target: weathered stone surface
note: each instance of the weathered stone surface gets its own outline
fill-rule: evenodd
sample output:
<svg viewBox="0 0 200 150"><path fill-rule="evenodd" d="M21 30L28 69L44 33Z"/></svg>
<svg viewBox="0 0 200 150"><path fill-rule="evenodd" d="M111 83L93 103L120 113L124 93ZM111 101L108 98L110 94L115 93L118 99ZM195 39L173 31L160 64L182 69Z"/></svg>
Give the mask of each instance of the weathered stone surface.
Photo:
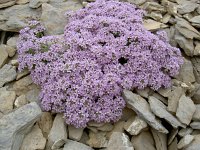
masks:
<svg viewBox="0 0 200 150"><path fill-rule="evenodd" d="M196 16L190 19L190 22L200 24L200 15Z"/></svg>
<svg viewBox="0 0 200 150"><path fill-rule="evenodd" d="M20 107L28 103L26 99L25 95L19 95L21 96L17 97L14 103L15 108L16 107Z"/></svg>
<svg viewBox="0 0 200 150"><path fill-rule="evenodd" d="M14 36L10 38L9 38L7 42L7 45L13 47L15 49L17 49L17 41L19 40L19 36Z"/></svg>
<svg viewBox="0 0 200 150"><path fill-rule="evenodd" d="M133 136L131 140L132 143L134 148L137 150L156 150L154 141L152 136L150 132L148 131L144 131L142 132L138 135L137 136Z"/></svg>
<svg viewBox="0 0 200 150"><path fill-rule="evenodd" d="M0 68L4 65L8 58L8 51L7 53L6 49L4 45L0 45Z"/></svg>
<svg viewBox="0 0 200 150"><path fill-rule="evenodd" d="M168 98L168 103L167 110L173 113L175 113L177 109L179 100L182 95L183 95L184 91L181 87L175 87L174 90L173 90Z"/></svg>
<svg viewBox="0 0 200 150"><path fill-rule="evenodd" d="M50 1L48 0L30 0L29 5L30 8L36 8L40 7L43 3L46 3Z"/></svg>
<svg viewBox="0 0 200 150"><path fill-rule="evenodd" d="M20 5L24 4L29 3L30 0L16 0L16 4Z"/></svg>
<svg viewBox="0 0 200 150"><path fill-rule="evenodd" d="M200 121L200 104L198 104L194 106L196 106L195 114L194 112L192 119L192 120L199 121Z"/></svg>
<svg viewBox="0 0 200 150"><path fill-rule="evenodd" d="M107 133L107 136L110 137L111 136L113 132L119 132L123 133L124 131L124 129L125 121L119 121L115 123L114 126L113 130Z"/></svg>
<svg viewBox="0 0 200 150"><path fill-rule="evenodd" d="M17 72L17 75L16 80L18 80L27 75L31 72L30 71L26 69L22 70L21 72Z"/></svg>
<svg viewBox="0 0 200 150"><path fill-rule="evenodd" d="M153 113L160 118L163 118L164 119L169 123L175 128L179 127L177 126L186 127L180 123L174 116L167 111L167 107L160 101L154 97L150 96L149 99L150 107Z"/></svg>
<svg viewBox="0 0 200 150"><path fill-rule="evenodd" d="M124 128L126 131L132 135L137 135L144 129L148 127L146 126L148 126L146 122L141 119L137 116L133 118L131 118L125 123Z"/></svg>
<svg viewBox="0 0 200 150"><path fill-rule="evenodd" d="M179 101L179 102L177 110L176 115L181 122L187 125L189 124L192 119L192 117L196 109L196 108L193 102L190 97L186 97L185 95L182 95Z"/></svg>
<svg viewBox="0 0 200 150"><path fill-rule="evenodd" d="M105 123L103 126L96 128L101 131L106 131L106 132L110 131L115 127L110 123Z"/></svg>
<svg viewBox="0 0 200 150"><path fill-rule="evenodd" d="M128 0L128 2L136 5L141 5L145 3L147 1L145 0Z"/></svg>
<svg viewBox="0 0 200 150"><path fill-rule="evenodd" d="M63 147L63 145L67 142L65 140L61 139L56 141L55 141L51 148L51 150L55 150L62 149L61 147Z"/></svg>
<svg viewBox="0 0 200 150"><path fill-rule="evenodd" d="M166 28L168 26L160 22L155 21L151 19L147 19L146 21L145 19L143 24L146 29L150 31L154 31L162 28Z"/></svg>
<svg viewBox="0 0 200 150"><path fill-rule="evenodd" d="M198 55L199 57L200 53L200 42L195 42L194 55Z"/></svg>
<svg viewBox="0 0 200 150"><path fill-rule="evenodd" d="M134 150L134 149L131 142L129 140L128 136L123 133L117 132L113 132L109 140L107 148L109 150L117 150L115 149L120 150Z"/></svg>
<svg viewBox="0 0 200 150"><path fill-rule="evenodd" d="M187 22L187 21L183 19L177 18L177 24L175 26L178 31L187 38L190 39L197 38L195 39L200 39L200 33L193 27L188 23L190 22Z"/></svg>
<svg viewBox="0 0 200 150"><path fill-rule="evenodd" d="M166 144L170 145L172 143L178 132L178 129L174 129L176 128L172 129L169 133L168 138L168 143Z"/></svg>
<svg viewBox="0 0 200 150"><path fill-rule="evenodd" d="M183 137L179 142L177 146L178 146L178 149L181 149L186 147L187 146L194 140L194 136L192 135L187 135Z"/></svg>
<svg viewBox="0 0 200 150"><path fill-rule="evenodd" d="M66 144L64 146L63 150L94 150L92 148L86 145L75 141L69 140L67 140Z"/></svg>
<svg viewBox="0 0 200 150"><path fill-rule="evenodd" d="M63 140L66 141L67 139L67 130L64 119L62 114L57 114L53 122L53 125L48 136L48 140L47 147L50 147L51 148L53 144L59 140Z"/></svg>
<svg viewBox="0 0 200 150"><path fill-rule="evenodd" d="M199 150L200 144L200 134L196 135L194 135L194 140L185 148L182 150Z"/></svg>
<svg viewBox="0 0 200 150"><path fill-rule="evenodd" d="M0 9L3 8L11 6L15 4L15 0L1 0L0 5Z"/></svg>
<svg viewBox="0 0 200 150"><path fill-rule="evenodd" d="M138 115L140 117L152 127L159 131L164 133L168 133L167 129L165 129L165 127L156 119L155 115L151 112L150 107L147 101L140 96L131 92L132 91L124 90L123 92L123 96L128 105L128 107L132 108Z"/></svg>
<svg viewBox="0 0 200 150"><path fill-rule="evenodd" d="M165 7L156 2L146 2L143 6L142 8L151 12L152 11L153 11L164 12L162 13L166 12L165 8L163 8Z"/></svg>
<svg viewBox="0 0 200 150"><path fill-rule="evenodd" d="M26 22L27 18L35 19L40 18L41 11L39 10L41 9L36 10L32 9L27 5L29 4L24 4L26 5L15 5L6 9L0 10L0 29L6 31L15 31L15 32L19 31L19 30L27 25Z"/></svg>
<svg viewBox="0 0 200 150"><path fill-rule="evenodd" d="M145 98L149 98L147 97L153 94L153 90L151 90L151 89L147 87L143 89L136 89L136 92L141 96Z"/></svg>
<svg viewBox="0 0 200 150"><path fill-rule="evenodd" d="M89 141L89 136L84 130L81 138L79 142L85 144L87 144L88 139Z"/></svg>
<svg viewBox="0 0 200 150"><path fill-rule="evenodd" d="M200 122L199 121L195 121L191 123L190 126L192 129L199 129L200 131Z"/></svg>
<svg viewBox="0 0 200 150"><path fill-rule="evenodd" d="M171 87L167 88L160 88L157 92L164 97L169 97L171 93L172 89Z"/></svg>
<svg viewBox="0 0 200 150"><path fill-rule="evenodd" d="M168 150L177 150L178 149L177 146L177 138L175 138L168 147Z"/></svg>
<svg viewBox="0 0 200 150"><path fill-rule="evenodd" d="M191 59L194 69L194 74L197 82L200 83L200 58L198 57L194 57ZM199 101L200 103L200 100Z"/></svg>
<svg viewBox="0 0 200 150"><path fill-rule="evenodd" d="M192 133L193 131L193 129L188 127L186 128L184 130L184 128L179 131L178 134L180 137L183 137Z"/></svg>
<svg viewBox="0 0 200 150"><path fill-rule="evenodd" d="M40 116L42 112L41 111L40 107L34 102L29 104L28 104L21 107L13 112L3 116L0 120L0 149L5 150L19 150L20 147L25 134L29 131L32 126Z"/></svg>
<svg viewBox="0 0 200 150"><path fill-rule="evenodd" d="M158 150L167 150L167 135L163 133L161 133L157 131L156 130L151 128L151 131L155 142L156 148Z"/></svg>
<svg viewBox="0 0 200 150"><path fill-rule="evenodd" d="M198 6L196 3L189 1L183 1L178 7L178 13L180 14L184 14L189 13L194 11Z"/></svg>
<svg viewBox="0 0 200 150"><path fill-rule="evenodd" d="M74 141L79 141L81 139L83 132L84 128L75 128L74 126L68 125L69 139L76 140Z"/></svg>
<svg viewBox="0 0 200 150"><path fill-rule="evenodd" d="M108 141L106 137L106 132L104 132L100 131L96 133L91 131L89 133L89 141L88 139L87 144L91 147L98 148L107 147L108 143Z"/></svg>
<svg viewBox="0 0 200 150"><path fill-rule="evenodd" d="M7 64L3 66L0 70L0 86L1 88L4 84L14 80L16 77L16 68L10 65L7 65Z"/></svg>
<svg viewBox="0 0 200 150"><path fill-rule="evenodd" d="M30 102L34 102L34 101L38 103L39 103L39 96L40 90L38 88L34 88L36 89L33 89L27 92L26 95L26 99Z"/></svg>
<svg viewBox="0 0 200 150"><path fill-rule="evenodd" d="M135 112L131 109L127 107L125 107L122 112L122 116L120 120L124 121L128 121L131 117L137 116Z"/></svg>
<svg viewBox="0 0 200 150"><path fill-rule="evenodd" d="M51 113L47 112L43 112L41 118L40 116L40 121L39 119L38 124L40 128L41 129L43 134L45 138L47 138L50 131L52 127L53 121L53 119Z"/></svg>
<svg viewBox="0 0 200 150"><path fill-rule="evenodd" d="M184 63L181 68L179 73L180 74L176 76L176 80L177 79L185 83L190 83L195 82L195 77L193 71L193 67L191 61L187 59L184 59Z"/></svg>
<svg viewBox="0 0 200 150"><path fill-rule="evenodd" d="M31 131L32 132L30 132L25 136L21 147L20 150L34 150L43 149L45 148L46 140L43 136L42 132L38 125L36 124Z"/></svg>
<svg viewBox="0 0 200 150"><path fill-rule="evenodd" d="M1 113L6 114L12 110L14 105L14 101L16 97L16 95L14 91L9 91L5 89L7 88L0 88L0 112L3 112Z"/></svg>

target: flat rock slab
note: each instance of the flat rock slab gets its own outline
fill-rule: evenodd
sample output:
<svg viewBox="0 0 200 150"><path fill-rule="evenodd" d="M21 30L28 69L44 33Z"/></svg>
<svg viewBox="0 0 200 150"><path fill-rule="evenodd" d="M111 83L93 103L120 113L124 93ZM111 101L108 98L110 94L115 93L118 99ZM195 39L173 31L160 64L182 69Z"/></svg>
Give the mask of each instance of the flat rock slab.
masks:
<svg viewBox="0 0 200 150"><path fill-rule="evenodd" d="M169 123L175 128L179 127L178 126L182 127L186 127L181 123L171 114L167 111L167 107L160 101L154 97L152 96L150 96L149 99L150 107L153 113L160 118L163 118L164 119Z"/></svg>
<svg viewBox="0 0 200 150"><path fill-rule="evenodd" d="M178 149L181 149L186 147L187 146L193 141L194 137L193 135L187 135L183 137L179 142L177 146L178 146Z"/></svg>
<svg viewBox="0 0 200 150"><path fill-rule="evenodd" d="M199 150L200 148L200 134L196 135L194 135L194 140L186 147L182 149L184 150Z"/></svg>
<svg viewBox="0 0 200 150"><path fill-rule="evenodd" d="M25 134L29 131L33 124L38 120L42 113L42 112L39 106L34 102L29 104L28 104L21 107L13 112L3 116L0 120L0 149L3 150L19 150L20 147Z"/></svg>
<svg viewBox="0 0 200 150"><path fill-rule="evenodd" d="M64 146L63 150L94 150L92 148L86 145L75 141L69 140L67 140L66 144Z"/></svg>
<svg viewBox="0 0 200 150"><path fill-rule="evenodd" d="M167 150L167 135L159 132L154 129L151 129L152 134L155 142L156 148L158 150Z"/></svg>
<svg viewBox="0 0 200 150"><path fill-rule="evenodd" d="M182 95L179 101L179 102L176 114L177 118L183 123L187 125L191 122L193 115L196 109L196 108L193 102L190 97L186 97L185 95Z"/></svg>
<svg viewBox="0 0 200 150"><path fill-rule="evenodd" d="M16 71L15 67L14 67L10 65L7 65L7 64L3 66L0 70L0 86L1 88L4 84L14 80L15 79L17 74Z"/></svg>
<svg viewBox="0 0 200 150"><path fill-rule="evenodd" d="M123 96L127 103L129 108L133 109L138 115L140 117L145 121L152 127L160 132L164 133L168 133L168 130L156 119L155 115L151 112L150 107L147 101L140 96L136 94L135 94L128 90L124 90L123 92Z"/></svg>

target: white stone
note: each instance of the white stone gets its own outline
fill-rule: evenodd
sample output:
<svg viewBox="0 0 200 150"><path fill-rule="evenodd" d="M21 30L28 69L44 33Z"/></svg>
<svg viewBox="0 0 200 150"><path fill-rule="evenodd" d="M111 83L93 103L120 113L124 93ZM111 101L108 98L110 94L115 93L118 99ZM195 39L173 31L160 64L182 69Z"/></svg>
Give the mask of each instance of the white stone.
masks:
<svg viewBox="0 0 200 150"><path fill-rule="evenodd" d="M178 149L181 149L186 147L187 146L193 141L194 137L193 135L188 135L184 136L179 142L178 145Z"/></svg>

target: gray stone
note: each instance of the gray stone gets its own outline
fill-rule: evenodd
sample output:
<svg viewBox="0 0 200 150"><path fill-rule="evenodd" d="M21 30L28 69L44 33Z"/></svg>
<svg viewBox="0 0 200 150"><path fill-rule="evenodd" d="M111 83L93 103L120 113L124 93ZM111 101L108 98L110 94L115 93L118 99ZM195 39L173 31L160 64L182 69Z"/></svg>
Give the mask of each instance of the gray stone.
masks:
<svg viewBox="0 0 200 150"><path fill-rule="evenodd" d="M177 146L177 138L174 138L174 139L168 147L168 150L177 150L178 149Z"/></svg>
<svg viewBox="0 0 200 150"><path fill-rule="evenodd" d="M132 136L131 143L132 141L133 147L137 150L156 150L154 140L151 133L148 131L144 131L142 132L138 135L136 136Z"/></svg>
<svg viewBox="0 0 200 150"><path fill-rule="evenodd" d="M200 130L200 122L199 121L195 121L191 123L190 126L192 129L196 129Z"/></svg>
<svg viewBox="0 0 200 150"><path fill-rule="evenodd" d="M25 95L19 95L21 96L17 97L14 103L15 108L16 107L20 107L28 103L26 99Z"/></svg>
<svg viewBox="0 0 200 150"><path fill-rule="evenodd" d="M141 5L145 3L147 1L145 0L128 0L129 3L137 5Z"/></svg>
<svg viewBox="0 0 200 150"><path fill-rule="evenodd" d="M13 47L15 49L17 49L17 42L19 39L19 37L18 36L14 36L10 38L9 38L7 42L7 45Z"/></svg>
<svg viewBox="0 0 200 150"><path fill-rule="evenodd" d="M43 134L45 138L47 138L50 131L52 127L53 121L53 119L51 113L47 112L43 112L41 118L40 116L40 121L39 119L38 124L40 128L41 129Z"/></svg>
<svg viewBox="0 0 200 150"><path fill-rule="evenodd" d="M28 104L21 107L13 112L3 116L0 120L0 149L5 150L19 150L25 134L29 132L33 124L38 120L42 113L40 107L34 102L29 104Z"/></svg>
<svg viewBox="0 0 200 150"><path fill-rule="evenodd" d="M196 135L194 135L194 140L185 148L182 150L199 150L200 144L200 134Z"/></svg>
<svg viewBox="0 0 200 150"><path fill-rule="evenodd" d="M0 9L3 8L11 6L15 4L15 0L1 0L0 5Z"/></svg>
<svg viewBox="0 0 200 150"><path fill-rule="evenodd" d="M148 127L146 126L148 126L146 122L141 119L137 116L135 117L133 118L135 119L130 118L130 120L129 120L125 123L124 128L129 134L130 132L130 135L137 135L144 129Z"/></svg>
<svg viewBox="0 0 200 150"><path fill-rule="evenodd" d="M110 131L115 127L110 123L105 123L103 126L96 128L101 131L106 131L106 132Z"/></svg>
<svg viewBox="0 0 200 150"><path fill-rule="evenodd" d="M189 13L194 11L198 6L197 4L190 1L185 1L181 3L178 7L178 13L180 14L184 14Z"/></svg>
<svg viewBox="0 0 200 150"><path fill-rule="evenodd" d="M107 148L109 150L117 150L115 149L120 150L134 150L134 149L131 142L130 141L128 137L128 136L123 133L119 132L113 132L109 140Z"/></svg>
<svg viewBox="0 0 200 150"><path fill-rule="evenodd" d="M166 144L170 145L172 143L178 132L178 129L175 129L175 128L171 130L168 136L168 143Z"/></svg>
<svg viewBox="0 0 200 150"><path fill-rule="evenodd" d="M67 140L66 144L64 146L63 150L94 150L92 148L86 145L75 141L69 140Z"/></svg>
<svg viewBox="0 0 200 150"><path fill-rule="evenodd" d="M48 140L47 147L50 147L51 148L55 142L59 141L57 140L62 140L66 141L67 139L67 130L65 122L62 114L57 114L53 122L53 125L48 136Z"/></svg>
<svg viewBox="0 0 200 150"><path fill-rule="evenodd" d="M168 105L167 110L173 113L175 113L177 109L179 100L182 95L184 94L184 90L180 87L175 87L175 88L171 93L171 94L168 98Z"/></svg>
<svg viewBox="0 0 200 150"><path fill-rule="evenodd" d="M57 150L61 148L66 142L65 140L61 139L56 141L55 141L51 148L51 150Z"/></svg>
<svg viewBox="0 0 200 150"><path fill-rule="evenodd" d="M91 147L98 148L107 147L108 143L108 141L106 137L106 132L99 131L95 133L96 132L90 131L89 132L89 141L88 139L87 144Z"/></svg>
<svg viewBox="0 0 200 150"><path fill-rule="evenodd" d="M0 10L0 29L6 31L12 31L17 32L21 29L25 27L27 25L26 20L27 22L27 18L36 19L40 18L41 13L40 9L35 10L30 8L28 4L24 4L26 5L16 5L9 7L10 8Z"/></svg>
<svg viewBox="0 0 200 150"><path fill-rule="evenodd" d="M160 29L168 27L168 26L160 22L155 21L151 19L146 19L148 20L144 20L143 23L143 24L145 28L146 29L150 31L154 31Z"/></svg>
<svg viewBox="0 0 200 150"><path fill-rule="evenodd" d="M128 105L128 107L134 110L138 115L140 117L152 127L159 131L159 132L168 133L167 129L156 119L155 115L151 112L150 107L147 101L140 96L131 92L132 91L124 90L123 92L123 96Z"/></svg>
<svg viewBox="0 0 200 150"><path fill-rule="evenodd" d="M176 76L176 80L177 79L187 84L188 83L196 82L195 81L195 77L193 71L193 67L191 61L187 59L184 59L184 63L181 68L179 73L180 74Z"/></svg>
<svg viewBox="0 0 200 150"><path fill-rule="evenodd" d="M29 3L30 0L16 0L16 4L20 5L24 4Z"/></svg>
<svg viewBox="0 0 200 150"><path fill-rule="evenodd" d="M76 140L74 141L79 141L81 139L83 132L84 128L75 128L74 126L68 125L69 139Z"/></svg>
<svg viewBox="0 0 200 150"><path fill-rule="evenodd" d="M29 74L31 72L27 69L22 70L21 72L17 72L17 75L16 80L18 80L25 76Z"/></svg>
<svg viewBox="0 0 200 150"><path fill-rule="evenodd" d="M125 121L120 121L122 120L119 121L114 124L114 126L113 130L107 133L107 136L110 137L111 136L113 132L119 132L123 133L124 131L124 129Z"/></svg>
<svg viewBox="0 0 200 150"><path fill-rule="evenodd" d="M145 98L149 98L147 97L153 94L153 90L151 90L151 89L147 87L143 89L136 89L136 92L141 96Z"/></svg>
<svg viewBox="0 0 200 150"><path fill-rule="evenodd" d="M192 133L193 131L193 129L188 127L186 128L184 130L184 128L179 131L178 134L180 137L183 137Z"/></svg>
<svg viewBox="0 0 200 150"><path fill-rule="evenodd" d="M199 56L200 54L200 42L196 42L195 45L194 54Z"/></svg>
<svg viewBox="0 0 200 150"><path fill-rule="evenodd" d="M179 142L177 146L178 146L178 149L181 149L186 147L194 140L194 136L192 135L187 135L183 137Z"/></svg>
<svg viewBox="0 0 200 150"><path fill-rule="evenodd" d="M138 115L134 112L135 111L127 107L125 107L122 112L122 116L120 120L124 121L128 121L131 117L134 117Z"/></svg>
<svg viewBox="0 0 200 150"><path fill-rule="evenodd" d="M190 22L200 24L200 15L196 16L190 19Z"/></svg>
<svg viewBox="0 0 200 150"><path fill-rule="evenodd" d="M157 92L164 97L169 97L171 94L172 90L171 86L170 88L160 88Z"/></svg>
<svg viewBox="0 0 200 150"><path fill-rule="evenodd" d="M200 58L198 57L194 57L191 59L194 69L194 74L197 82L200 83ZM199 100L197 99L196 99L197 101ZM200 91L199 90L199 92L200 92ZM200 100L199 101L200 103Z"/></svg>
<svg viewBox="0 0 200 150"><path fill-rule="evenodd" d="M151 128L151 131L155 142L156 148L158 150L167 150L167 135L163 133L161 133L157 131L156 130Z"/></svg>
<svg viewBox="0 0 200 150"><path fill-rule="evenodd" d="M141 7L144 9L151 12L154 11L162 12L162 13L166 12L166 11L165 7L156 2L147 2Z"/></svg>
<svg viewBox="0 0 200 150"><path fill-rule="evenodd" d="M0 112L4 113L2 114L6 114L8 113L12 110L14 105L14 101L16 97L16 95L14 91L9 91L4 88L0 88Z"/></svg>
<svg viewBox="0 0 200 150"><path fill-rule="evenodd" d="M178 128L178 126L182 127L186 127L180 123L174 116L167 111L167 107L160 101L154 97L150 96L149 99L150 107L153 113L160 118L163 118L164 119L175 128Z"/></svg>
<svg viewBox="0 0 200 150"><path fill-rule="evenodd" d="M46 140L43 136L42 132L38 125L36 124L31 131L32 132L30 132L25 136L21 147L20 150L34 150L43 149L45 148Z"/></svg>
<svg viewBox="0 0 200 150"><path fill-rule="evenodd" d="M46 3L50 1L48 0L30 0L29 5L30 8L36 8L40 7L43 3Z"/></svg>
<svg viewBox="0 0 200 150"><path fill-rule="evenodd" d="M82 144L87 144L88 139L89 141L89 136L84 130L81 138L79 142L84 143Z"/></svg>
<svg viewBox="0 0 200 150"><path fill-rule="evenodd" d="M7 53L6 49L4 45L0 45L0 68L5 64L8 58L8 51Z"/></svg>
<svg viewBox="0 0 200 150"><path fill-rule="evenodd" d="M183 123L187 125L189 125L190 121L191 123L192 117L193 115L196 109L196 108L193 102L190 97L186 97L185 95L182 95L179 101L179 102L176 114L177 118Z"/></svg>
<svg viewBox="0 0 200 150"><path fill-rule="evenodd" d="M200 121L200 104L198 104L194 106L196 106L195 114L194 112L192 119L192 120L199 121Z"/></svg>
<svg viewBox="0 0 200 150"><path fill-rule="evenodd" d="M27 92L26 95L26 99L30 102L34 102L34 101L38 103L39 103L39 96L40 90L36 88L34 89L33 89Z"/></svg>
<svg viewBox="0 0 200 150"><path fill-rule="evenodd" d="M7 64L3 66L0 70L0 86L1 88L4 84L14 80L16 77L16 68L10 65L7 65Z"/></svg>

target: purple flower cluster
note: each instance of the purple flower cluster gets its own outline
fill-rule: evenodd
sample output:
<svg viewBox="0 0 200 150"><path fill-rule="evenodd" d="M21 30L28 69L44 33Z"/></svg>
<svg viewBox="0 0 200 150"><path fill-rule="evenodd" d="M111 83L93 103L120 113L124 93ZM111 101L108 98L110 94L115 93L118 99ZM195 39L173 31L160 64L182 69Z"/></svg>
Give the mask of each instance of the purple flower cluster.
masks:
<svg viewBox="0 0 200 150"><path fill-rule="evenodd" d="M123 2L98 0L97 2L91 3L85 8L74 13L70 13L69 23L65 27L64 35L54 36L43 36L44 27L36 21L32 21L28 27L20 31L20 40L18 44L19 62L19 70L26 68L31 69L31 75L35 83L41 86L41 93L40 95L42 107L47 111L51 111L60 113L64 113L66 122L77 127L85 127L88 121L105 122L116 121L120 119L125 103L121 95L123 89L131 89L136 88L141 89L148 87L156 90L162 87L169 87L171 84L171 77L177 75L183 60L179 49L169 45L166 33L161 31L154 34L148 31L143 27L142 22L143 11L131 4Z"/></svg>

